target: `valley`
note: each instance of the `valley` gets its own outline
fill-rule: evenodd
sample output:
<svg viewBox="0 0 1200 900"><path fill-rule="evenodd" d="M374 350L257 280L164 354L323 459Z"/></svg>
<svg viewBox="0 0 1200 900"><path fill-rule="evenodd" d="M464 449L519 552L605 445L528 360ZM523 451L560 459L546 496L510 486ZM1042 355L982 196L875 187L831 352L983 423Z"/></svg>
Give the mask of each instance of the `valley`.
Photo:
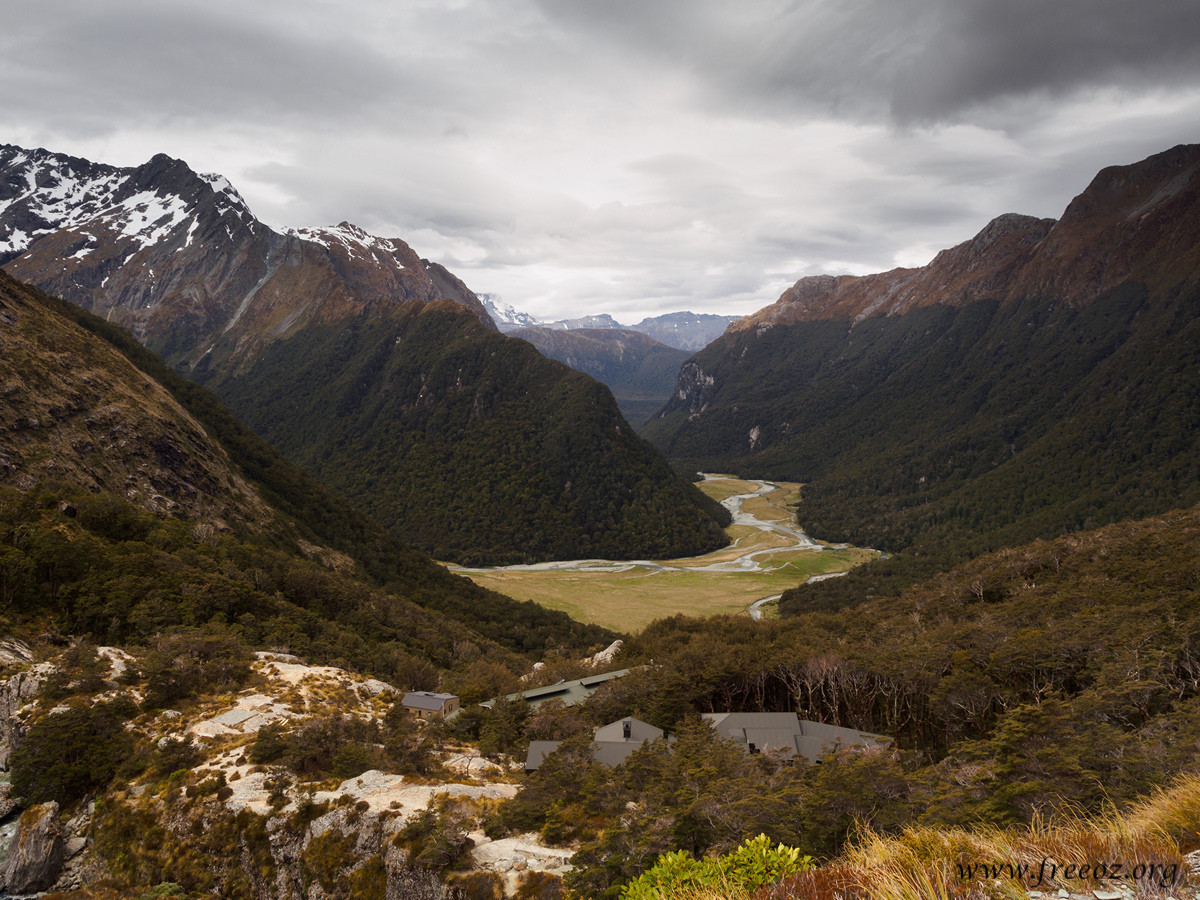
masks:
<svg viewBox="0 0 1200 900"><path fill-rule="evenodd" d="M1168 795L1181 812L1156 814L1153 842L1102 847L1105 859L1151 859L1173 867L1198 850L1200 729L1200 430L1200 147L1178 147L1133 166L1106 168L1057 221L1005 214L925 267L870 276L808 276L683 363L669 401L639 435L610 388L500 331L469 288L401 242L352 228L272 232L227 188L162 155L133 171L12 147L0 149L0 279L0 762L0 803L21 820L0 893L72 888L95 900L214 895L251 900L314 898L621 897L658 859L715 858L760 833L821 864L798 896L980 897L923 856L910 869L935 872L932 893L883 893L859 853L874 837L951 846L959 833L1007 834L1066 815L1111 818ZM870 753L831 745L820 766L797 766L726 744L698 716L724 712L782 715L885 737ZM602 728L630 719L669 737L612 766L591 753ZM572 681L596 690L580 703L537 706L499 698ZM518 774L534 741L560 744L532 773ZM444 721L411 713L407 693L438 699ZM584 369L577 326L560 345ZM135 229L154 208L192 211ZM635 358L614 328L600 345ZM681 472L725 472L692 485Z"/></svg>
<svg viewBox="0 0 1200 900"><path fill-rule="evenodd" d="M729 545L704 555L668 560L572 560L500 567L450 567L477 584L519 600L530 600L544 607L568 613L573 619L627 633L639 632L654 620L680 614L700 617L749 611L755 617L784 591L811 578L836 576L879 555L876 551L844 545L830 545L812 539L795 522L794 504L800 499L800 484L740 479L734 476L707 474L699 488L730 511L733 523L726 529Z"/></svg>

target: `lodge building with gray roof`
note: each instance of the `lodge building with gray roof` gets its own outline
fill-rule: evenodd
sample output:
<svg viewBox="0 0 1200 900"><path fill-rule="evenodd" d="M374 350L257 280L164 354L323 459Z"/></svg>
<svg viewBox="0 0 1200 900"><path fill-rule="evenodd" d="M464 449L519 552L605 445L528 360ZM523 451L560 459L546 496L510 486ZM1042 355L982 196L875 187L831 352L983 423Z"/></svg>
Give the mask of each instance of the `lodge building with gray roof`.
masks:
<svg viewBox="0 0 1200 900"><path fill-rule="evenodd" d="M881 747L892 743L888 737L858 730L800 719L796 713L726 713L701 714L720 736L735 741L748 753L766 753L786 761L799 760L813 764L829 753L843 749ZM627 717L597 729L591 747L592 759L609 766L619 765L646 742L665 737L663 730L635 718ZM533 771L562 743L557 741L533 741L530 745L525 766L526 771Z"/></svg>

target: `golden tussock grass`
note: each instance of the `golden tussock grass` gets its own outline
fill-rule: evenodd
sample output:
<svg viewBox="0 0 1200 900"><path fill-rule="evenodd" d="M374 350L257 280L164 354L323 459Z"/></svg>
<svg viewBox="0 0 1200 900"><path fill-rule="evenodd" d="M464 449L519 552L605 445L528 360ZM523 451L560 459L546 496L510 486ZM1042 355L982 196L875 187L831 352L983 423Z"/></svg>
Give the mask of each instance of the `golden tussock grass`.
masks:
<svg viewBox="0 0 1200 900"><path fill-rule="evenodd" d="M981 825L969 829L912 826L890 836L863 829L837 861L754 894L754 900L1008 900L1023 900L1032 888L1052 895L1058 888L1081 894L1099 888L1131 887L1140 898L1179 896L1189 870L1183 855L1200 847L1200 774L1181 776L1121 813L1114 810L1094 818L1068 814L1052 819L1038 819L1025 829ZM1121 868L1119 878L1096 877L1097 866L1107 875L1118 863ZM1088 870L1083 878L1078 875L1085 865Z"/></svg>

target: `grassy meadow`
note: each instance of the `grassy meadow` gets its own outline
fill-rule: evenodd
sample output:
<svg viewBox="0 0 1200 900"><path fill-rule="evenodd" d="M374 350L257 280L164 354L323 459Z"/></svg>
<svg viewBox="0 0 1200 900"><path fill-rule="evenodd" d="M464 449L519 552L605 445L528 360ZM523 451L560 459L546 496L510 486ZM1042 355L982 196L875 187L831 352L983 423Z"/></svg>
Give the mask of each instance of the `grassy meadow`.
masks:
<svg viewBox="0 0 1200 900"><path fill-rule="evenodd" d="M733 525L726 530L731 546L703 556L655 562L659 567L638 565L593 572L580 567L543 570L518 567L491 569L454 569L479 584L521 601L529 600L552 609L564 611L576 619L627 633L639 632L652 621L675 614L703 616L741 612L760 599L777 595L815 575L838 573L876 556L873 551L856 548L797 549L786 537L749 526ZM744 501L743 510L762 520L794 526L794 505L800 497L798 484L778 483L778 490ZM757 489L755 483L722 476L700 483L701 489L718 501ZM740 570L738 561L748 554L773 550L755 557L758 567ZM715 565L725 565L726 569L712 570ZM763 612L770 616L772 603Z"/></svg>

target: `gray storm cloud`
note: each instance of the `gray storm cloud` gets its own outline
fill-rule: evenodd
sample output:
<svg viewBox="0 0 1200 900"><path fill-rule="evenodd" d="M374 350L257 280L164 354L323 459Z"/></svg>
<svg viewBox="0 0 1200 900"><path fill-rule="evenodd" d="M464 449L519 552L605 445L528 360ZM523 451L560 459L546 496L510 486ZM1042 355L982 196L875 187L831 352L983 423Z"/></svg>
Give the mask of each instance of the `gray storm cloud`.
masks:
<svg viewBox="0 0 1200 900"><path fill-rule="evenodd" d="M7 9L0 37L0 138L130 166L163 151L231 177L259 215L274 225L319 225L349 220L383 234L405 238L423 255L443 261L475 288L550 318L591 304L634 317L674 309L744 313L768 303L795 278L820 272L870 271L923 262L1004 211L1056 216L1101 166L1129 162L1200 135L1200 3L1180 0L752 0L736 4L714 0L421 0L400 4L371 0L185 4L160 0L62 0Z"/></svg>

